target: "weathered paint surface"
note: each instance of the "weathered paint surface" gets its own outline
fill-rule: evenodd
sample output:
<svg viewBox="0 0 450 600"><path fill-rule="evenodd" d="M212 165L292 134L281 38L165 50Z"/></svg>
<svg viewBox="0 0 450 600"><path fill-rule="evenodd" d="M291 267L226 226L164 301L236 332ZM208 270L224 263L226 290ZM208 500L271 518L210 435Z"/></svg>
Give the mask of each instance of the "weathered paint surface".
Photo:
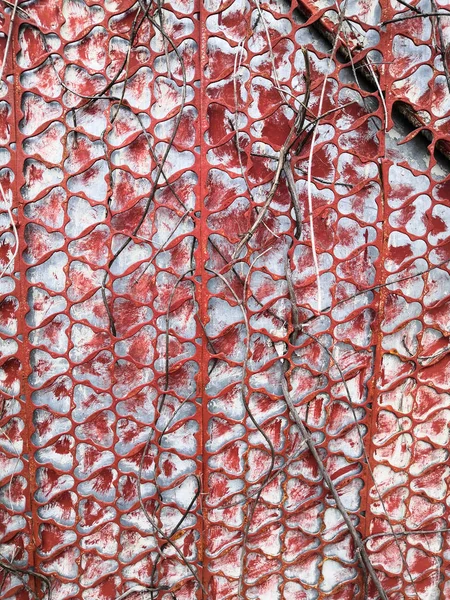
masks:
<svg viewBox="0 0 450 600"><path fill-rule="evenodd" d="M11 5L2 3L0 52L4 57L0 110L0 598L20 600L36 597L57 599L111 600L125 594L136 600L144 588L160 588L150 597L183 600L300 600L364 598L364 579L350 534L286 406L280 382L287 377L292 398L357 529L390 600L450 598L449 528L450 334L450 179L448 175L450 96L443 64L450 39L450 18L399 18L416 14L399 2L343 1L341 24L335 4L300 0L169 0L160 6L126 0L26 0L13 18ZM262 223L247 236L267 200L281 152L309 90L306 129L295 142ZM445 13L447 4L422 0L415 10ZM292 204L293 188L299 205L300 224ZM304 52L311 63L309 86ZM378 597L369 581L368 598Z"/></svg>

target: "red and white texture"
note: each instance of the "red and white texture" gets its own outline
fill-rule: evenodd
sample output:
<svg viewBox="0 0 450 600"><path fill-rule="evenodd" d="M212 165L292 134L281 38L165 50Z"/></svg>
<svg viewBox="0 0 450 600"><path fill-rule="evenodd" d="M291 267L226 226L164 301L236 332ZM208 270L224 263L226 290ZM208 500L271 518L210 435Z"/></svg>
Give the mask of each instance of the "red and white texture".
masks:
<svg viewBox="0 0 450 600"><path fill-rule="evenodd" d="M364 581L352 539L286 407L280 384L286 375L292 399L308 427L345 506L362 537L386 533L367 540L367 550L390 600L450 598L448 533L440 531L449 527L450 315L450 179L439 151L449 142L450 96L438 47L437 25L425 17L380 25L410 11L397 2L342 2L347 20L341 32L356 65L369 63L383 93L332 51L322 31L337 32L337 14L325 3L273 0L171 0L148 9L129 0L28 0L16 14L0 94L0 236L0 537L0 560L19 568L0 575L0 599L48 598L45 585L21 569L33 569L51 579L53 599L111 600L142 585L171 589L179 600L300 600L364 598ZM285 172L264 219L235 261L232 256L267 198L280 153L305 94L305 49L310 61L311 86L306 125L319 116L308 178L312 138L296 140L288 159L303 219L299 233ZM416 114L414 129L391 119L400 101ZM2 6L0 54L4 54L12 11ZM301 330L296 332L286 272L290 270ZM443 42L450 42L449 19L441 19ZM431 534L392 536L393 531L437 531ZM181 107L180 125L168 151ZM418 5L424 13L432 9L425 0ZM174 599L163 589L157 598Z"/></svg>

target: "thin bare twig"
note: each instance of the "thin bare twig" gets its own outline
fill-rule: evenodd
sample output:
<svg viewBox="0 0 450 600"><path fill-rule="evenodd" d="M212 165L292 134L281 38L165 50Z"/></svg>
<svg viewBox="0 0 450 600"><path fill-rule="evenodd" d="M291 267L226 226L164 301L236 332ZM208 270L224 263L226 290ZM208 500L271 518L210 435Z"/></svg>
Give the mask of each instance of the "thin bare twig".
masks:
<svg viewBox="0 0 450 600"><path fill-rule="evenodd" d="M255 418L250 408L246 397L247 393L245 380L248 367L248 363L250 352L250 325L247 313L244 304L245 298L241 301L236 293L225 277L220 273L211 268L205 267L205 269L220 278L227 287L231 293L242 312L247 334L246 350L244 360L242 366L241 389L241 398L246 412L254 426L264 439L270 450L271 459L269 468L255 496L252 507L249 508L243 536L241 559L241 567L239 576L238 591L238 598L242 599L242 590L244 571L244 564L246 552L246 544L248 537L253 515L262 492L267 483L275 464L275 450L270 439L258 423Z"/></svg>
<svg viewBox="0 0 450 600"><path fill-rule="evenodd" d="M413 15L407 15L396 17L396 18L384 21L380 24L383 26L388 24L395 23L407 20L419 18L440 17L450 17L450 13L432 12L427 13L417 13Z"/></svg>
<svg viewBox="0 0 450 600"><path fill-rule="evenodd" d="M384 119L384 131L387 132L389 121L388 112L386 103L384 95L378 78L375 73L372 62L367 54L366 59L367 65L371 73L379 94L380 99L383 107Z"/></svg>
<svg viewBox="0 0 450 600"><path fill-rule="evenodd" d="M139 14L142 8L139 5L133 24L132 32L130 36L130 41L128 49L125 60L125 78L123 84L122 91L119 102L118 107L114 106L115 112L110 121L111 127L120 113L123 103L124 99L129 78L129 72L130 62L132 50L132 44L131 39L133 36L133 29L137 20Z"/></svg>
<svg viewBox="0 0 450 600"><path fill-rule="evenodd" d="M29 19L31 18L30 16L24 9L17 5L17 2L14 3L9 1L10 0L0 0L9 7L18 11L22 13L25 17L25 18Z"/></svg>
<svg viewBox="0 0 450 600"><path fill-rule="evenodd" d="M51 584L49 578L44 575L33 570L16 566L10 563L5 560L0 560L0 567L5 570L19 576L26 575L37 578L39 580L44 584L47 590L47 600L51 600L52 598ZM37 598L36 594L23 582L23 585Z"/></svg>
<svg viewBox="0 0 450 600"><path fill-rule="evenodd" d="M11 44L15 18L18 7L18 0L16 0L12 6L12 10L6 42L1 65L0 70L0 84L2 81L7 61L8 59L9 49Z"/></svg>
<svg viewBox="0 0 450 600"><path fill-rule="evenodd" d="M148 198L147 198L143 213L133 231L131 235L128 235L126 240L117 250L109 262L107 270L111 270L111 268L118 258L131 242L133 237L137 235L147 216L158 186L164 167L166 161L171 150L180 125L186 100L186 92L187 86L184 60L173 40L168 36L148 13L148 7L143 7L146 17L152 25L156 28L172 47L180 64L182 73L182 87L180 103L180 107L174 121L174 127L172 133L157 170L153 187ZM102 289L105 290L108 275L107 271L102 281ZM115 328L114 323L111 329L114 335ZM184 221L186 215L182 217ZM172 232L170 237L175 233ZM140 5L142 0L139 0Z"/></svg>
<svg viewBox="0 0 450 600"><path fill-rule="evenodd" d="M166 62L167 72L169 77L171 77L170 64L167 37L162 36L164 50ZM158 12L161 30L165 32L164 20L163 11L163 4L162 0L157 0L158 8Z"/></svg>
<svg viewBox="0 0 450 600"><path fill-rule="evenodd" d="M308 161L307 172L307 192L309 216L309 221L311 244L316 281L317 289L317 310L320 315L322 304L322 293L320 279L320 271L316 246L315 241L315 233L313 213L312 188L312 167L315 143L318 130L318 123L316 123L313 129ZM337 50L343 23L346 8L347 0L344 0L343 6L339 13L339 18L336 37L333 46L331 54L328 60L330 67L333 63ZM321 114L329 75L328 69L325 74L319 99L318 113Z"/></svg>
<svg viewBox="0 0 450 600"><path fill-rule="evenodd" d="M378 284L359 290L353 294L323 309L323 312L327 312L334 309L338 306L368 292L377 291L380 289L419 277L428 273L435 269L439 268L450 262L450 259L446 259L424 270L417 273L399 278L391 281ZM315 314L311 319L311 320L315 318ZM306 321L302 324L305 325Z"/></svg>
<svg viewBox="0 0 450 600"><path fill-rule="evenodd" d="M173 237L178 229L187 217L191 214L192 210L188 208L185 213L180 217L177 223L171 232L163 243L147 263L143 271L136 280L133 284L133 286L138 284L141 279L147 270L152 264L159 254L166 248L170 241Z"/></svg>
<svg viewBox="0 0 450 600"><path fill-rule="evenodd" d="M168 545L173 549L190 572L204 593L206 594L206 591L197 573L178 547L171 539L170 535L166 535L162 529L158 525L156 521L149 513L144 503L142 493L142 475L144 463L146 457L152 440L153 435L150 435L145 445L141 456L138 473L138 498L141 509L146 519L152 527L166 543Z"/></svg>
<svg viewBox="0 0 450 600"><path fill-rule="evenodd" d="M399 3L413 11L419 14L421 14L422 11L418 8L412 5L404 0L397 0Z"/></svg>
<svg viewBox="0 0 450 600"><path fill-rule="evenodd" d="M158 412L161 413L164 403L169 387L169 340L170 318L170 314L172 302L177 289L180 284L185 278L190 273L194 272L194 268L190 268L181 275L177 279L171 292L168 302L166 313L165 336L165 386L161 401L158 407Z"/></svg>
<svg viewBox="0 0 450 600"><path fill-rule="evenodd" d="M140 594L157 592L164 591L168 591L170 590L169 586L152 587L148 587L141 585L135 585L130 588L125 592L114 599L115 600L123 600L132 594L136 593L140 593Z"/></svg>
<svg viewBox="0 0 450 600"><path fill-rule="evenodd" d="M447 85L449 91L450 93L450 73L447 61L447 48L444 37L440 19L441 19L440 13L437 10L435 0L430 0L432 9L435 15L435 27L439 40L439 49L440 53ZM446 16L450 17L450 13Z"/></svg>
<svg viewBox="0 0 450 600"><path fill-rule="evenodd" d="M0 181L0 193L5 204L6 208L13 232L15 242L14 247L13 253L9 261L0 274L0 279L3 277L10 267L12 265L13 265L19 251L19 241L17 229L14 218L11 208L12 204L9 203L4 190L2 183Z"/></svg>
<svg viewBox="0 0 450 600"><path fill-rule="evenodd" d="M277 189L287 156L291 147L299 133L302 122L302 113L299 112L285 142L280 150L277 168L267 197L256 219L251 227L238 244L233 254L233 260L239 257L241 251L254 234L256 230L264 219Z"/></svg>
<svg viewBox="0 0 450 600"><path fill-rule="evenodd" d="M295 218L296 221L295 234L296 239L300 239L302 232L302 216L296 187L290 163L287 160L284 165L284 171L287 185L291 199L294 210Z"/></svg>
<svg viewBox="0 0 450 600"><path fill-rule="evenodd" d="M429 535L450 532L450 528L441 528L434 530L404 530L396 531L395 534L387 532L372 534L366 537L363 541L364 544L366 544L373 539L385 537L390 537L394 535L398 536L421 535Z"/></svg>
<svg viewBox="0 0 450 600"><path fill-rule="evenodd" d="M272 69L272 76L277 90L280 91L280 94L283 100L286 104L288 103L280 84L278 77L273 49L269 31L261 8L259 0L255 0L256 5L260 20L262 21L266 36L267 43L269 48L269 55L271 63Z"/></svg>
<svg viewBox="0 0 450 600"><path fill-rule="evenodd" d="M319 471L333 498L357 549L356 553L361 564L368 572L382 600L388 600L388 597L382 586L365 548L347 510L343 504L338 492L322 460L309 431L307 430L290 397L287 380L283 377L281 383L284 397L293 419L300 431L317 465Z"/></svg>

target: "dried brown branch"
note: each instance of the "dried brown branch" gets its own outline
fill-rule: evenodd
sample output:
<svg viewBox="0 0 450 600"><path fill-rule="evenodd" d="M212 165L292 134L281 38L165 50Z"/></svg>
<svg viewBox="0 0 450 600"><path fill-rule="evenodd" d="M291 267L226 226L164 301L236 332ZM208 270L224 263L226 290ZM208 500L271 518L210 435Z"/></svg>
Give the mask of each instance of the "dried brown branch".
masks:
<svg viewBox="0 0 450 600"><path fill-rule="evenodd" d="M413 15L404 15L388 20L382 22L381 25L384 26L388 24L419 18L442 17L450 17L450 13L432 12L427 13L417 13Z"/></svg>
<svg viewBox="0 0 450 600"><path fill-rule="evenodd" d="M292 315L293 329L294 334L299 331L301 327L298 308L293 282L292 273L289 264L289 260L287 257L286 264L286 279L288 287L288 291L291 304Z"/></svg>
<svg viewBox="0 0 450 600"><path fill-rule="evenodd" d="M291 271L288 263L286 266L286 276L292 309L294 330L293 334L298 332L307 337L319 345L328 356L337 369L347 397L347 403L352 413L355 423L364 458L371 477L374 483L375 489L392 534L395 538L395 542L400 553L404 567L409 576L413 587L417 595L415 583L406 560L402 552L398 538L396 537L394 528L388 513L386 505L383 499L374 475L365 446L364 440L360 428L357 415L352 401L350 391L341 366L327 346L320 341L315 335L309 333L299 322L298 308L296 302L295 290L293 284Z"/></svg>
<svg viewBox="0 0 450 600"><path fill-rule="evenodd" d="M270 449L270 454L271 458L270 465L253 501L253 505L249 507L243 535L241 559L241 567L239 576L238 591L238 598L242 599L242 591L244 572L244 564L246 552L246 547L250 528L252 521L253 515L262 492L264 488L267 484L275 464L275 449L270 439L258 423L253 414L247 401L247 393L245 380L248 368L248 362L250 354L250 325L246 309L244 304L245 297L241 301L236 293L225 277L220 273L211 268L205 267L205 269L221 279L221 280L227 287L242 312L247 336L245 356L242 366L241 387L241 397L245 410L253 425L261 435Z"/></svg>
<svg viewBox="0 0 450 600"><path fill-rule="evenodd" d="M239 257L242 249L252 237L259 226L264 220L270 205L278 187L281 175L283 171L289 152L302 130L305 122L307 106L309 102L310 94L310 69L308 53L304 48L302 48L305 64L305 76L306 89L304 106L299 110L286 140L280 150L278 160L277 168L267 197L254 223L238 244L233 254L233 260Z"/></svg>
<svg viewBox="0 0 450 600"><path fill-rule="evenodd" d="M110 271L112 266L138 233L141 227L146 219L152 202L156 193L164 168L166 161L174 143L181 121L186 101L186 95L187 85L185 65L183 58L174 42L161 28L158 24L148 13L148 7L143 7L144 13L149 22L156 28L172 47L181 67L182 75L182 87L180 103L180 107L175 117L173 130L170 138L157 169L154 184L145 205L143 213L133 231L131 235L127 235L127 239L118 249L108 263L108 270ZM108 275L107 271L102 281L102 294L105 301L105 291ZM111 331L115 336L115 325L112 321ZM186 213L178 223L177 228L187 215ZM175 232L174 230L168 238L172 237ZM142 0L139 0L140 5Z"/></svg>
<svg viewBox="0 0 450 600"><path fill-rule="evenodd" d="M307 196L308 202L310 238L317 289L317 310L320 315L322 304L322 293L320 279L320 270L318 261L318 257L315 240L315 233L313 213L312 186L312 172L314 151L318 128L318 122L316 122L313 128L307 168ZM332 64L337 52L341 32L344 21L345 13L348 0L344 0L342 8L339 11L339 17L336 36L333 46L331 54L329 58L329 64ZM318 113L321 114L324 100L327 82L328 82L329 72L327 71L324 78L319 99Z"/></svg>
<svg viewBox="0 0 450 600"><path fill-rule="evenodd" d="M194 268L191 268L178 277L171 292L168 302L166 313L165 336L165 357L164 368L165 386L161 401L158 407L158 412L161 413L169 387L169 363L170 359L169 354L169 340L170 318L170 313L173 300L177 289L181 282L186 278L188 274L193 272Z"/></svg>
<svg viewBox="0 0 450 600"><path fill-rule="evenodd" d="M139 504L144 515L154 531L156 531L161 538L166 542L166 544L172 548L189 571L205 595L206 591L197 573L178 547L172 540L170 535L166 535L162 529L159 526L154 518L149 513L144 503L142 495L142 475L144 463L146 457L152 440L153 435L150 435L145 445L141 456L138 473L138 494Z"/></svg>
<svg viewBox="0 0 450 600"><path fill-rule="evenodd" d="M450 259L446 259L424 270L417 273L399 278L391 281L378 284L359 290L353 294L323 309L323 312L333 311L336 307L357 297L360 295L373 291L377 291L380 289L419 277L428 273L450 262ZM317 317L315 315L303 323L304 324L309 323L313 319Z"/></svg>
<svg viewBox="0 0 450 600"><path fill-rule="evenodd" d="M404 0L397 0L399 3L413 11L419 14L421 14L421 10L418 8L410 4Z"/></svg>
<svg viewBox="0 0 450 600"><path fill-rule="evenodd" d="M329 43L334 44L339 37L336 33L335 26L331 25L322 18L313 21L312 25ZM415 111L413 107L402 101L397 101L396 106L399 111L406 119L410 123L415 127L422 127L425 125L419 114ZM356 57L363 47L361 43L363 40L358 39L350 45L340 44L338 51L342 57L350 62ZM374 81L372 72L367 63L366 57L359 59L355 69L360 70L365 80L376 87L378 87ZM437 150L450 161L450 145L445 139L437 139L435 145ZM308 18L312 15L310 4L304 0L297 0L299 11ZM450 16L450 12L434 15L430 13L425 15L421 13L398 18L398 20L403 20L425 16L437 16L446 17ZM427 128L421 129L420 134L429 143L433 142L433 137L431 133ZM383 22L379 26L383 26L391 22L395 22L397 19Z"/></svg>
<svg viewBox="0 0 450 600"><path fill-rule="evenodd" d="M31 569L24 568L16 566L10 563L5 560L0 560L0 568L4 569L4 570L14 574L20 578L24 575L27 575L31 577L34 577L44 584L46 588L47 592L47 600L52 600L52 596L51 585L49 578ZM24 587L37 599L37 596L33 590L24 582L23 583Z"/></svg>
<svg viewBox="0 0 450 600"><path fill-rule="evenodd" d="M296 221L295 234L296 239L300 239L302 232L302 221L301 208L299 203L298 196L290 162L286 161L284 165L284 171L287 185L291 199L294 210L295 218Z"/></svg>
<svg viewBox="0 0 450 600"><path fill-rule="evenodd" d="M256 219L251 227L238 244L233 254L232 260L234 260L238 258L242 250L246 245L264 219L266 215L273 198L278 187L281 176L288 153L297 136L300 131L298 128L302 120L298 116L302 114L299 113L290 131L286 141L280 150L277 168L267 197Z"/></svg>
<svg viewBox="0 0 450 600"><path fill-rule="evenodd" d="M138 594L148 593L152 594L155 592L166 591L164 592L170 591L169 586L163 586L157 587L149 586L149 587L141 585L135 585L128 589L122 594L115 598L114 600L123 600L132 594L140 593Z"/></svg>
<svg viewBox="0 0 450 600"><path fill-rule="evenodd" d="M147 263L143 271L136 280L133 284L133 286L138 284L141 279L147 270L152 264L159 254L166 248L170 241L173 237L178 229L187 217L192 213L192 209L187 209L185 213L181 216L173 229L166 239L157 250L151 258Z"/></svg>
<svg viewBox="0 0 450 600"><path fill-rule="evenodd" d="M449 91L450 93L450 73L447 60L447 46L444 39L443 31L441 23L441 14L438 12L435 0L430 0L431 6L434 13L435 29L437 31L437 35L439 39L439 50L441 57L447 85ZM445 16L450 17L450 12Z"/></svg>
<svg viewBox="0 0 450 600"><path fill-rule="evenodd" d="M12 40L12 36L16 14L18 7L18 0L16 0L12 6L12 10L7 36L0 69L0 84L2 81L6 65L8 59L9 49L11 45Z"/></svg>
<svg viewBox="0 0 450 600"><path fill-rule="evenodd" d="M30 19L31 18L29 14L22 8L20 6L19 7L17 2L13 3L8 0L0 0L9 7L22 13L22 14L26 19Z"/></svg>
<svg viewBox="0 0 450 600"><path fill-rule="evenodd" d="M199 478L195 477L197 484L197 488L196 492L177 523L172 529L168 536L170 540L174 537L174 535L178 532L200 496L201 490L201 484ZM168 590L171 588L162 586L158 587L155 586L155 582L157 575L158 567L159 563L163 556L164 549L170 545L167 541L162 546L153 564L151 578L151 588L146 591L150 591L152 600L153 600L155 592L157 596L159 591ZM155 478L155 487L156 485L156 476ZM188 564L186 560L185 564Z"/></svg>
<svg viewBox="0 0 450 600"><path fill-rule="evenodd" d="M433 530L422 530L424 529L416 530L404 530L396 531L395 533L383 532L372 534L366 537L363 541L364 544L366 544L373 539L395 536L423 535L429 535L450 532L450 528L440 528Z"/></svg>
<svg viewBox="0 0 450 600"><path fill-rule="evenodd" d="M136 16L134 20L127 53L126 52L125 65L125 78L123 84L122 91L118 106L114 106L115 110L115 113L110 120L110 125L111 123L111 127L118 116L122 107L124 99L129 78L129 72L130 62L132 50L132 40L134 32L134 27L138 17L141 10L140 5L137 10Z"/></svg>
<svg viewBox="0 0 450 600"><path fill-rule="evenodd" d="M299 429L304 439L306 444L316 463L319 471L335 502L337 508L341 514L356 547L356 552L359 561L362 567L367 570L376 588L379 595L382 600L388 600L388 596L384 590L373 566L370 560L366 549L355 527L347 510L344 505L334 484L322 460L309 431L307 430L292 401L289 393L287 380L284 377L281 382L284 397L292 417Z"/></svg>

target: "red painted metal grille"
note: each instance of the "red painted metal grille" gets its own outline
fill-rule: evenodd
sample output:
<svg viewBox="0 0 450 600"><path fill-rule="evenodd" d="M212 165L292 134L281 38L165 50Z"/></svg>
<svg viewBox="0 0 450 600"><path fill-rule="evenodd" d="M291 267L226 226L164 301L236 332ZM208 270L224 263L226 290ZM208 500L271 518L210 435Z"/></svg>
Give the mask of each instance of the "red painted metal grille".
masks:
<svg viewBox="0 0 450 600"><path fill-rule="evenodd" d="M165 3L122 0L28 0L19 4L2 2L0 46L3 54L0 108L0 598L51 599L275 600L448 598L448 452L450 412L449 320L450 80L447 63L450 13L445 3L365 2L346 0L338 4L292 0L169 0Z"/></svg>

